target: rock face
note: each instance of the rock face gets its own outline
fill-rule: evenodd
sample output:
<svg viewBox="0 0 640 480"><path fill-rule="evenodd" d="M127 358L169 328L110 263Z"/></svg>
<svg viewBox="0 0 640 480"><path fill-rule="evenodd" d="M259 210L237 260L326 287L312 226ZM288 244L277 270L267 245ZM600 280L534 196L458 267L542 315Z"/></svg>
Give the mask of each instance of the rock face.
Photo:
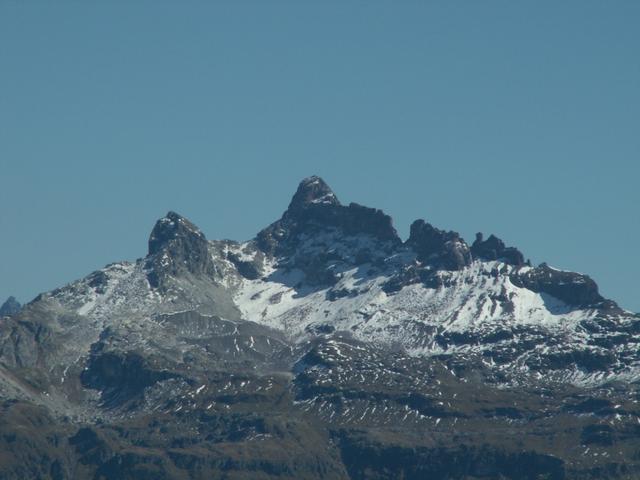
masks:
<svg viewBox="0 0 640 480"><path fill-rule="evenodd" d="M522 273L513 274L510 279L514 284L535 292L547 294L563 301L570 305L585 308L603 306L605 299L599 294L597 285L591 278L586 275L554 269L543 263L538 267ZM616 307L613 302L607 301L605 306Z"/></svg>
<svg viewBox="0 0 640 480"><path fill-rule="evenodd" d="M338 271L348 265L369 263L375 261L382 261L382 257L402 245L390 217L379 210L352 203L347 206L341 205L336 196L320 177L309 177L301 182L289 206L280 219L258 233L255 242L256 247L268 257L279 259L282 266L288 270L297 269L304 272L307 282L314 286L335 284L338 279Z"/></svg>
<svg viewBox="0 0 640 480"><path fill-rule="evenodd" d="M5 316L9 316L17 314L21 308L21 304L11 295L0 307L0 317Z"/></svg>
<svg viewBox="0 0 640 480"><path fill-rule="evenodd" d="M476 238L471 247L471 252L475 258L486 260L502 260L510 265L521 266L525 263L523 254L517 249L513 247L506 247L503 241L492 234L484 241L482 233L477 233Z"/></svg>
<svg viewBox="0 0 640 480"><path fill-rule="evenodd" d="M406 243L417 253L419 261L433 265L437 268L441 268L447 270L459 270L471 263L471 254L468 246L457 232L450 231L448 232L435 228L423 220L417 220L411 225L410 232L410 236Z"/></svg>
<svg viewBox="0 0 640 480"><path fill-rule="evenodd" d="M174 212L169 212L166 216L158 220L150 235L148 246L147 268L149 269L148 281L155 288L164 288L166 278L180 276L185 273L196 275L204 275L212 277L217 273L209 252L209 245L203 233L187 219Z"/></svg>
<svg viewBox="0 0 640 480"><path fill-rule="evenodd" d="M505 246L496 236L478 237L470 248L457 233L442 231L421 219L413 223L408 241L400 241L389 217L380 211L355 204L343 205L320 177L303 179L283 216L248 242L210 241L187 219L171 211L154 225L145 259L111 264L77 281L41 295L22 308L0 318L0 480L35 478L60 480L109 479L332 479L543 480L630 480L640 478L640 316L626 312L602 297L590 277L541 265L533 269L517 249Z"/></svg>
<svg viewBox="0 0 640 480"><path fill-rule="evenodd" d="M396 231L393 227L391 218L379 210L366 207L353 203L347 206L341 205L336 196L320 177L309 177L301 182L288 208L279 220L257 234L257 246L270 255L280 255L291 251L303 241L303 237L334 230L344 236L368 235L379 241L397 245L401 243Z"/></svg>
<svg viewBox="0 0 640 480"><path fill-rule="evenodd" d="M301 181L289 205L287 211L293 213L303 211L311 205L340 206L340 202L335 194L322 178L315 176L311 176Z"/></svg>

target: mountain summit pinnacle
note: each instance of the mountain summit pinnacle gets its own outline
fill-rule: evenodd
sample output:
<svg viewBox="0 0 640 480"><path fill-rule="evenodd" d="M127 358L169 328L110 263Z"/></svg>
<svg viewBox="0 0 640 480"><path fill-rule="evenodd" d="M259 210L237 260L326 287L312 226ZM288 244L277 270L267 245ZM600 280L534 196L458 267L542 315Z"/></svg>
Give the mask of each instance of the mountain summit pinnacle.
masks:
<svg viewBox="0 0 640 480"><path fill-rule="evenodd" d="M208 241L198 227L184 217L174 212L169 212L166 216L157 221L151 233L148 243L149 247L147 259L148 279L151 286L156 287L163 286L167 278L172 276L181 275L187 272L191 274L204 274L211 276L216 272L208 249Z"/></svg>
<svg viewBox="0 0 640 480"><path fill-rule="evenodd" d="M5 316L10 316L15 314L19 312L22 307L20 303L11 295L0 307L0 317Z"/></svg>
<svg viewBox="0 0 640 480"><path fill-rule="evenodd" d="M189 238L201 240L207 242L201 231L191 221L176 213L170 210L166 216L157 221L151 233L148 244L149 255L153 255L167 245L180 239L189 239Z"/></svg>
<svg viewBox="0 0 640 480"><path fill-rule="evenodd" d="M311 204L320 205L340 205L338 198L324 180L318 176L310 176L301 181L296 192L293 197L289 205L288 210L297 210L305 207Z"/></svg>
<svg viewBox="0 0 640 480"><path fill-rule="evenodd" d="M392 225L391 218L380 210L356 204L342 205L335 194L322 178L315 176L310 176L301 181L287 209L280 219L258 233L256 238L258 247L264 252L270 254L280 254L295 248L310 234L316 235L321 231L327 234L338 232L345 236L367 235L383 242L388 241L399 246L401 241Z"/></svg>

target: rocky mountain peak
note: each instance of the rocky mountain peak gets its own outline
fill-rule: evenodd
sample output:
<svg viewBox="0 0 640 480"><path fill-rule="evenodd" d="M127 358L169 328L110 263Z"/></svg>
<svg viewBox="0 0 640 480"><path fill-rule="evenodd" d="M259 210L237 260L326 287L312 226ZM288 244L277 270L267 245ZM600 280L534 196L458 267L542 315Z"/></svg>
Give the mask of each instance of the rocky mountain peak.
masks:
<svg viewBox="0 0 640 480"><path fill-rule="evenodd" d="M204 234L190 221L177 213L170 211L167 215L157 221L151 233L148 244L149 250L147 261L148 277L150 284L154 287L160 287L164 285L168 277L181 275L186 272L197 275L201 274L214 275L215 269L208 248L208 242Z"/></svg>
<svg viewBox="0 0 640 480"><path fill-rule="evenodd" d="M295 247L303 236L316 235L322 232L326 233L330 231L339 232L346 236L366 235L374 238L379 241L397 244L401 243L390 217L378 209L366 207L352 202L347 206L341 204L336 196L324 180L317 176L310 176L301 182L288 207L280 219L258 233L257 238L257 244L264 251L270 254L278 254Z"/></svg>
<svg viewBox="0 0 640 480"><path fill-rule="evenodd" d="M297 211L311 205L340 205L338 198L324 180L318 176L314 175L306 178L301 181L288 207L288 211Z"/></svg>
<svg viewBox="0 0 640 480"><path fill-rule="evenodd" d="M525 262L523 254L516 247L506 247L505 243L499 238L492 234L485 240L482 233L480 232L476 234L476 238L471 247L471 251L474 257L485 260L504 260L506 263L517 266L522 266Z"/></svg>
<svg viewBox="0 0 640 480"><path fill-rule="evenodd" d="M512 274L510 278L514 285L539 293L550 295L572 306L580 308L600 308L604 310L620 310L616 303L601 296L596 282L588 276L580 273L557 270L542 262L538 267Z"/></svg>
<svg viewBox="0 0 640 480"><path fill-rule="evenodd" d="M17 314L22 308L21 304L11 295L0 307L0 317L5 316L9 316Z"/></svg>
<svg viewBox="0 0 640 480"><path fill-rule="evenodd" d="M206 241L204 234L194 224L184 217L175 212L171 211L162 218L157 221L151 233L148 244L148 251L149 255L153 255L161 250L171 243L180 242L178 241L202 240Z"/></svg>
<svg viewBox="0 0 640 480"><path fill-rule="evenodd" d="M419 261L431 264L439 268L447 270L459 270L471 263L471 254L468 246L458 233L453 231L445 231L438 229L421 219L413 222L410 228L410 236L406 243L409 246L416 252Z"/></svg>

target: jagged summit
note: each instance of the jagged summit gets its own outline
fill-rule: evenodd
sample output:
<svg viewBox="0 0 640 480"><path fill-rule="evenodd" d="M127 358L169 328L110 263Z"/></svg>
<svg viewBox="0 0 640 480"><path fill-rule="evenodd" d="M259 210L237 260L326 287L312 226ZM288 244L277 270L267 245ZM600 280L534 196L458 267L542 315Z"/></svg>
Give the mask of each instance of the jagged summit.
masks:
<svg viewBox="0 0 640 480"><path fill-rule="evenodd" d="M512 285L543 295L549 295L563 302L570 308L617 308L616 304L600 296L596 283L585 275L551 269L545 265L533 268L516 247L507 247L501 239L492 234L487 239L479 232L471 246L456 232L441 230L421 219L412 222L409 238L403 243L397 234L390 217L380 210L353 203L342 205L336 195L320 176L310 176L301 181L282 217L258 233L252 244L259 254L226 251L225 256L245 279L256 280L263 274L263 255L279 258L284 267L302 271L309 285L335 285L340 277L339 270L370 263L378 268L387 264L385 291L390 294L410 285L439 286L443 281L436 272L462 272L475 262L498 262L511 267L504 275ZM211 245L199 228L183 216L171 211L157 222L149 238L149 254L146 260L147 275L151 287L165 289L176 278L192 275L218 280L225 266L216 265ZM386 258L405 258L389 263Z"/></svg>
<svg viewBox="0 0 640 480"><path fill-rule="evenodd" d="M299 185L287 209L280 219L258 233L256 240L260 249L269 254L278 254L295 246L306 235L317 235L321 232L326 234L332 231L348 236L366 235L374 238L379 241L388 242L397 245L402 243L392 223L391 218L378 209L366 207L352 202L347 206L341 204L331 188L319 176L311 176L303 180Z"/></svg>
<svg viewBox="0 0 640 480"><path fill-rule="evenodd" d="M296 192L293 197L288 207L288 211L296 211L304 208L311 204L316 205L341 205L336 195L322 178L314 175L306 178L301 181Z"/></svg>
<svg viewBox="0 0 640 480"><path fill-rule="evenodd" d="M0 317L5 316L10 316L18 313L22 308L21 304L17 301L15 297L11 296L0 306Z"/></svg>
<svg viewBox="0 0 640 480"><path fill-rule="evenodd" d="M502 259L507 263L517 266L525 265L523 254L516 247L506 247L505 243L499 238L492 234L484 241L482 232L477 232L475 240L471 247L471 252L475 258L487 260L495 260Z"/></svg>
<svg viewBox="0 0 640 480"><path fill-rule="evenodd" d="M406 243L416 252L420 261L426 263L430 263L437 267L447 270L458 270L470 264L472 260L471 254L468 246L458 233L453 231L447 232L436 228L421 219L413 222L410 228L410 236Z"/></svg>
<svg viewBox="0 0 640 480"><path fill-rule="evenodd" d="M190 221L176 212L169 211L165 216L157 221L151 233L148 244L148 251L149 255L153 255L169 244L180 239L191 238L199 238L206 240L204 234Z"/></svg>
<svg viewBox="0 0 640 480"><path fill-rule="evenodd" d="M157 221L151 233L148 243L149 247L147 261L148 277L150 284L154 287L166 287L166 281L172 277L179 276L187 272L195 275L202 274L213 276L216 272L209 251L209 244L204 234L190 220L170 210L167 215Z"/></svg>

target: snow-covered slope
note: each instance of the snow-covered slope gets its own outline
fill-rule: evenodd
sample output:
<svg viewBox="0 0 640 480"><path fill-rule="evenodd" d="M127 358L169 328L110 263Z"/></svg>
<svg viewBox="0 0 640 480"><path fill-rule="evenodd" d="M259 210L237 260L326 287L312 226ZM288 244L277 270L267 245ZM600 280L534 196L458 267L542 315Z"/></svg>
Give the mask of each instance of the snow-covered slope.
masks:
<svg viewBox="0 0 640 480"><path fill-rule="evenodd" d="M432 354L443 352L431 335L417 339L411 324L433 327L433 332L487 332L495 329L516 326L539 326L558 331L575 330L580 321L593 318L598 312L593 309L576 309L555 298L512 285L508 274L514 267L497 262L476 261L461 271L436 273L446 286L431 289L422 284L408 285L397 292L387 293L384 288L389 277L382 274L367 276L368 264L340 272L340 279L332 287L305 290L289 286L300 281L303 276L299 270L280 275L275 271L265 279L245 280L234 298L245 318L285 331L294 338L311 336L320 327L329 326L336 330L351 332L357 339L379 343L400 343L413 353ZM491 276L496 269L505 269L506 275Z"/></svg>
<svg viewBox="0 0 640 480"><path fill-rule="evenodd" d="M282 240L272 254L255 262L261 266L261 276L243 279L233 297L243 317L282 331L299 342L324 333L341 332L365 342L401 348L412 355L428 356L441 355L480 354L498 369L520 375L532 372L575 382L592 382L596 379L637 378L640 374L637 352L639 339L638 318L599 295L595 283L585 275L555 269L544 264L535 268L525 263L522 254L493 236L485 241L480 233L471 248L454 232L442 232L419 220L412 227L412 237L404 243L358 219L347 221L346 225L361 224L359 232L347 227L341 217L358 214L336 204L326 205L325 210L343 209L329 214L317 207L313 195L307 194L308 206L291 205L281 220L268 229L277 230ZM248 263L261 252L259 241L238 245ZM316 187L319 179L306 180ZM296 196L306 189L303 181ZM321 188L319 195L325 196L327 188Z"/></svg>

